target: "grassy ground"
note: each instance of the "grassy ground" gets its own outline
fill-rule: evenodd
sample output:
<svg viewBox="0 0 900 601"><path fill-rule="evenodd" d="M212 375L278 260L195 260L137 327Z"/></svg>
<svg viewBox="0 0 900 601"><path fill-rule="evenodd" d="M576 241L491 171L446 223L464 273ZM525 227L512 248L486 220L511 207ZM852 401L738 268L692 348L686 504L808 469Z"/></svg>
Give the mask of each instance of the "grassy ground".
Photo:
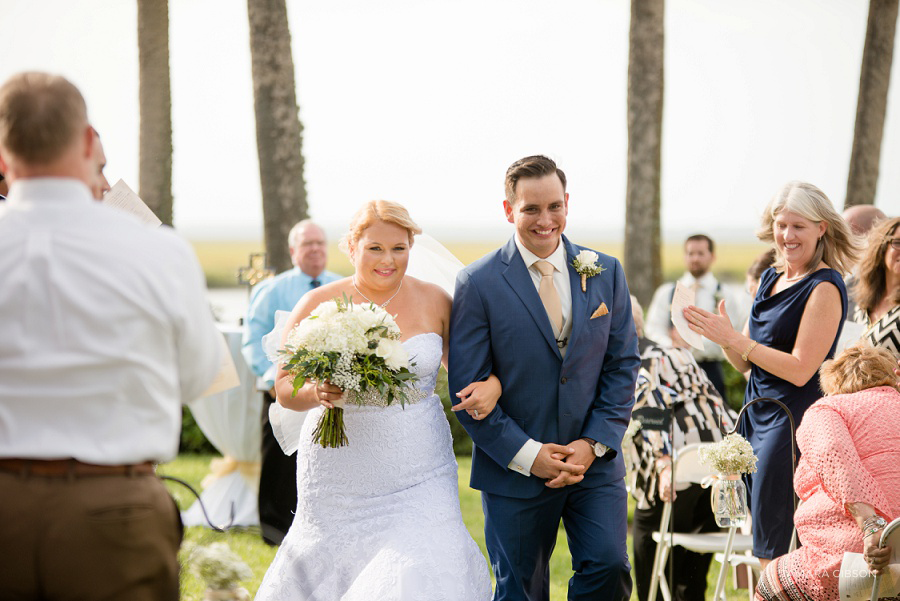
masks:
<svg viewBox="0 0 900 601"><path fill-rule="evenodd" d="M190 570L188 552L191 545L225 541L251 568L254 574L253 579L241 584L254 596L268 567L275 555L275 549L265 545L256 530L232 531L223 534L198 527L187 528L181 554L182 570L182 601L202 601L204 585ZM470 461L468 457L459 457L459 478L460 502L464 521L470 533L485 555L483 520L480 498L477 492L468 487ZM550 595L551 601L562 601L566 598L567 582L572 573L571 560L564 532L560 527L550 569L551 573ZM187 481L197 488L207 472L211 455L181 455L175 461L159 466L159 473L175 476ZM166 482L182 509L188 508L194 499L181 485ZM709 573L707 597L712 597L718 572L718 564L714 561ZM746 590L734 592L729 585L725 592L730 596L747 594ZM629 505L629 522L633 508ZM631 538L629 534L628 545L631 552ZM634 593L631 599L637 599Z"/></svg>
<svg viewBox="0 0 900 601"><path fill-rule="evenodd" d="M237 269L248 264L249 253L262 252L264 248L262 242L234 241L192 241L193 246L207 275L208 286L221 287L236 286ZM717 259L713 270L718 276L731 281L742 282L747 268L766 248L761 244L718 244L717 249ZM663 247L663 272L666 280L676 279L684 271L683 252L681 244L670 244ZM470 242L460 243L447 242L447 246L465 265L495 249L495 245ZM349 275L351 268L348 258L333 243L329 249L328 270ZM623 255L622 245L605 243L601 241L578 241L588 246L621 259Z"/></svg>

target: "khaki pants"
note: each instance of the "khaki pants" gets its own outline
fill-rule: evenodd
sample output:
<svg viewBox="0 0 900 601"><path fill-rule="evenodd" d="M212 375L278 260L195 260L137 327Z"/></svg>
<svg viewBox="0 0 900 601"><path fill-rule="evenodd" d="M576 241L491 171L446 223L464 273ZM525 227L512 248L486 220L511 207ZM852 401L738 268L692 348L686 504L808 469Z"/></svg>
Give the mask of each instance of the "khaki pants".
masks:
<svg viewBox="0 0 900 601"><path fill-rule="evenodd" d="M182 536L180 516L171 497L160 480L152 475L78 477L51 477L0 472L0 596L5 600L68 600L177 601L179 594L179 573L177 555Z"/></svg>

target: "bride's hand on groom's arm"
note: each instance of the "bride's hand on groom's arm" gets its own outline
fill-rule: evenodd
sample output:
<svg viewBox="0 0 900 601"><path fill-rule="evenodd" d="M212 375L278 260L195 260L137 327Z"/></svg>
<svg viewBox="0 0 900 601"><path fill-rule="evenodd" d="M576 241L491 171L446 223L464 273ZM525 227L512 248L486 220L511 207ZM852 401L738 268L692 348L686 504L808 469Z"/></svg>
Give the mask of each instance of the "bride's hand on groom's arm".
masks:
<svg viewBox="0 0 900 601"><path fill-rule="evenodd" d="M585 466L573 461L568 461L576 451L575 445L566 446L550 443L544 443L541 448L532 466L531 471L534 475L547 481L546 486L553 488L559 488L582 481Z"/></svg>
<svg viewBox="0 0 900 601"><path fill-rule="evenodd" d="M466 411L474 420L482 420L492 412L497 403L502 392L502 388L499 379L492 373L486 381L472 382L455 395L462 400L452 407L452 411Z"/></svg>

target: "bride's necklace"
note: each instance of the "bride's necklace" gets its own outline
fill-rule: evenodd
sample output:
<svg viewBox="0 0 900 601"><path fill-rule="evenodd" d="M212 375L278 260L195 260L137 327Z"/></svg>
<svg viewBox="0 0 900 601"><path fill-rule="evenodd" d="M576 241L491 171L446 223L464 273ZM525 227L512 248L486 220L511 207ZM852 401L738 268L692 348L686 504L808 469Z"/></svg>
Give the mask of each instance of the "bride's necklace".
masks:
<svg viewBox="0 0 900 601"><path fill-rule="evenodd" d="M380 304L376 303L367 297L360 291L355 282L355 275L351 280L353 286L357 293L370 303L374 305L378 305L382 308L386 308L387 306L399 292L402 287L403 281L402 278L397 289L391 297L385 302Z"/></svg>

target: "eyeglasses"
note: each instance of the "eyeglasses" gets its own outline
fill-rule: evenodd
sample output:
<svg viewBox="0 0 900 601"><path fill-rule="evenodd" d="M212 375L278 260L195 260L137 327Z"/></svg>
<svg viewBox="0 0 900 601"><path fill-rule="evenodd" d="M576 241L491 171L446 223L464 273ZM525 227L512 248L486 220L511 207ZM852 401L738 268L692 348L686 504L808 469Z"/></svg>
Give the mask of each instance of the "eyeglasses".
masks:
<svg viewBox="0 0 900 601"><path fill-rule="evenodd" d="M889 245L895 250L900 250L900 238L892 238L885 241L885 246Z"/></svg>

